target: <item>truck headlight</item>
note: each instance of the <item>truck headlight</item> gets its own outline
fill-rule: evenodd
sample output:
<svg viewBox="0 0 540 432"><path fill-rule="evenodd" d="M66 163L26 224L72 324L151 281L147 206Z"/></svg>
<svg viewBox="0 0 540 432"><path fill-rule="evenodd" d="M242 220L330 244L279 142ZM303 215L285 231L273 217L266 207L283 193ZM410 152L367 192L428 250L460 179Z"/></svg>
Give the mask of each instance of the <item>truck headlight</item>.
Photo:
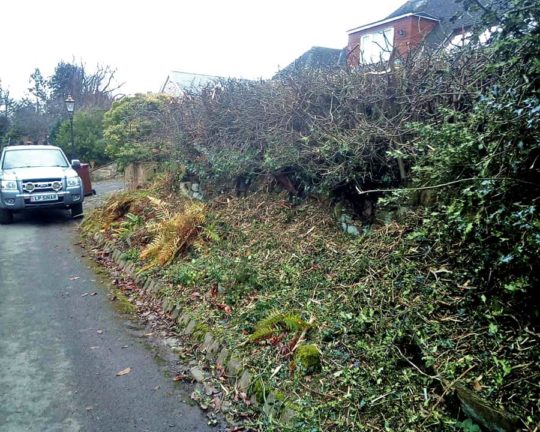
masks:
<svg viewBox="0 0 540 432"><path fill-rule="evenodd" d="M70 187L75 187L80 186L80 177L73 177L71 178L67 178L67 186Z"/></svg>
<svg viewBox="0 0 540 432"><path fill-rule="evenodd" d="M0 181L0 189L3 190L17 190L17 185L16 181L12 180L4 180Z"/></svg>

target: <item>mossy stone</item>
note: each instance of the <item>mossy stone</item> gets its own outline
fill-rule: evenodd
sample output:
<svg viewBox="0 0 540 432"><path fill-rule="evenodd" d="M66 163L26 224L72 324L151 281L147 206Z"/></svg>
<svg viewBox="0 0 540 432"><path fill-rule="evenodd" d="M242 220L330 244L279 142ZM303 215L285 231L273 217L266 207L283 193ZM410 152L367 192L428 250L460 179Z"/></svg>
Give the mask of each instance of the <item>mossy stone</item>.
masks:
<svg viewBox="0 0 540 432"><path fill-rule="evenodd" d="M294 358L295 367L299 368L306 373L313 373L321 371L321 354L319 350L315 344L306 344L298 347L295 353Z"/></svg>
<svg viewBox="0 0 540 432"><path fill-rule="evenodd" d="M265 400L270 391L270 388L264 384L264 382L260 379L255 379L257 380L253 381L249 389L249 393L255 396L256 399L258 403L262 404Z"/></svg>
<svg viewBox="0 0 540 432"><path fill-rule="evenodd" d="M208 325L204 323L198 323L195 327L192 336L193 337L199 342L203 342L206 334L209 333L210 329Z"/></svg>

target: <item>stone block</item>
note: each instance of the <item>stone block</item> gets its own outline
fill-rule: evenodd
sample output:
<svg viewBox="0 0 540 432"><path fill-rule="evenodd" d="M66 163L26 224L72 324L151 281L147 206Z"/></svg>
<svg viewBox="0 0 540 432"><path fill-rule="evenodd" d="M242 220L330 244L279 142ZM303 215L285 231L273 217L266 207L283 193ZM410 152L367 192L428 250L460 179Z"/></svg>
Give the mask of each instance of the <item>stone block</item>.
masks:
<svg viewBox="0 0 540 432"><path fill-rule="evenodd" d="M191 320L188 324L183 333L185 335L190 335L194 332L196 325L197 324L195 320Z"/></svg>
<svg viewBox="0 0 540 432"><path fill-rule="evenodd" d="M162 305L164 312L168 313L172 311L173 310L175 306L172 300L165 298L163 301Z"/></svg>
<svg viewBox="0 0 540 432"><path fill-rule="evenodd" d="M200 347L201 351L205 352L209 348L212 343L214 339L212 334L209 332L207 332L204 337L204 340Z"/></svg>
<svg viewBox="0 0 540 432"><path fill-rule="evenodd" d="M218 366L223 367L225 366L229 356L229 350L225 347L223 347L223 348L220 352L217 358L216 363Z"/></svg>
<svg viewBox="0 0 540 432"><path fill-rule="evenodd" d="M237 387L239 391L246 393L247 393L248 390L251 384L251 381L252 375L246 370L245 369L237 383Z"/></svg>
<svg viewBox="0 0 540 432"><path fill-rule="evenodd" d="M191 316L187 313L183 313L185 314L181 314L177 320L178 325L181 326L186 326L189 322L191 320Z"/></svg>
<svg viewBox="0 0 540 432"><path fill-rule="evenodd" d="M203 382L205 378L204 372L199 368L197 367L192 367L190 370L190 372L194 380L198 382Z"/></svg>
<svg viewBox="0 0 540 432"><path fill-rule="evenodd" d="M178 306L176 306L173 311L172 314L172 319L176 321L181 312L181 308Z"/></svg>
<svg viewBox="0 0 540 432"><path fill-rule="evenodd" d="M216 340L214 340L210 346L206 349L206 358L209 360L213 360L216 356L219 350L220 346L219 342Z"/></svg>
<svg viewBox="0 0 540 432"><path fill-rule="evenodd" d="M154 174L158 168L158 164L153 162L134 162L125 167L124 174L124 180L126 189L130 191L135 190L148 184L149 180Z"/></svg>
<svg viewBox="0 0 540 432"><path fill-rule="evenodd" d="M236 357L232 356L229 360L227 364L227 375L230 377L237 377L240 373L242 369L242 365L241 363Z"/></svg>

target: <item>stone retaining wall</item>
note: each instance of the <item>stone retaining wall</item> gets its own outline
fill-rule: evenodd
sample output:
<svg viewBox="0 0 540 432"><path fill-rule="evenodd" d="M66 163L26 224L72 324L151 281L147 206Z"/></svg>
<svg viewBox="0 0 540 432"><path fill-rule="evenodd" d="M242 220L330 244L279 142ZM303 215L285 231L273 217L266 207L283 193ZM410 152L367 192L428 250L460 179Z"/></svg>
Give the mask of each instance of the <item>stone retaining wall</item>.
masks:
<svg viewBox="0 0 540 432"><path fill-rule="evenodd" d="M199 356L209 365L208 370L213 371L217 368L225 371L225 376L234 386L237 391L250 395L250 403L254 406L259 406L264 414L285 423L289 423L295 416L295 411L284 405L275 392L270 391L266 394L265 401L262 405L258 403L257 398L253 391L256 374L247 369L246 364L234 350L209 331L204 334L204 338L200 339L195 334L199 324L196 317L189 311L181 308L169 299L161 299L163 311L169 315L175 322L182 336L189 338L191 342L197 344ZM122 259L122 252L116 249L113 243L105 239L101 233L96 233L93 239L100 249L109 254L118 266L133 279L146 294L158 298L163 287L160 281L137 274L137 269L135 265ZM191 367L190 372L193 380L200 383L205 381L209 374L198 367Z"/></svg>
<svg viewBox="0 0 540 432"><path fill-rule="evenodd" d="M142 188L147 185L150 180L157 170L158 164L154 162L135 162L129 164L125 169L124 173L125 189L131 191Z"/></svg>
<svg viewBox="0 0 540 432"><path fill-rule="evenodd" d="M90 174L92 182L96 182L105 180L109 180L115 178L118 174L118 167L116 163L112 163L105 166L92 170Z"/></svg>

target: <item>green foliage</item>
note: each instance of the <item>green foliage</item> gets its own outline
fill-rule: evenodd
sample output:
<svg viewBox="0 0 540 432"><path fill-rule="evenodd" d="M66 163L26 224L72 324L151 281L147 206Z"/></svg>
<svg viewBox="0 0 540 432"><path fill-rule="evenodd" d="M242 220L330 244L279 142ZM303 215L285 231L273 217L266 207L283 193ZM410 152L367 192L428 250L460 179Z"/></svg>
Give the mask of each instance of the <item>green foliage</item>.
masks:
<svg viewBox="0 0 540 432"><path fill-rule="evenodd" d="M180 284L186 286L195 286L201 279L201 272L197 270L194 266L185 263L181 263L177 265L172 265L167 272L172 281L176 284Z"/></svg>
<svg viewBox="0 0 540 432"><path fill-rule="evenodd" d="M207 333L211 330L209 326L203 323L197 323L194 329L193 333L193 337L194 337L199 341L203 341L206 334Z"/></svg>
<svg viewBox="0 0 540 432"><path fill-rule="evenodd" d="M471 109L464 112L445 110L440 122L433 124L416 124L412 130L419 135L416 144L420 157L413 168L416 184L421 186L453 183L446 187L434 189L436 203L424 218L427 234L440 250L454 259L460 267L468 269L477 281L514 293L533 293L533 287L538 286L540 243L540 218L538 214L540 137L540 101L538 90L540 67L535 54L540 50L539 19L538 9L521 8L505 17L502 33L495 35L491 46L484 48L492 60L482 71L482 78L489 84L484 86Z"/></svg>
<svg viewBox="0 0 540 432"><path fill-rule="evenodd" d="M468 419L467 419L462 422L458 425L460 426L462 431L465 432L481 432L481 430L479 426L475 424L472 420Z"/></svg>
<svg viewBox="0 0 540 432"><path fill-rule="evenodd" d="M139 249L135 248L131 248L124 252L123 252L121 256L122 260L134 262L138 262L140 253Z"/></svg>
<svg viewBox="0 0 540 432"><path fill-rule="evenodd" d="M73 120L74 140L74 146L71 145L71 133L69 120L63 121L59 126L53 139L53 143L63 148L65 152L73 158L77 158L85 162L89 162L95 164L103 164L110 160L105 153L105 142L103 136L103 122L104 112L101 110L88 110L75 112Z"/></svg>
<svg viewBox="0 0 540 432"><path fill-rule="evenodd" d="M286 395L286 401L300 407L290 429L274 424L274 430L338 430L367 431L376 429L397 431L462 430L461 420L445 398L439 379L448 382L458 380L484 398L535 424L538 393L528 378L538 373L538 349L525 316L517 314L509 320L505 303L489 295L479 300L477 287L468 284L466 276L440 259L429 243L418 243L415 217L407 218L407 226L392 221L383 226L375 226L354 238L341 233L330 213L330 207L317 200L307 200L292 208L282 197L255 193L245 198L213 201L207 205L207 219L219 234L219 239L190 249L167 265L152 268L153 277L163 277L161 296L203 324L195 330L199 341L209 330L247 362L247 366L259 382L251 390L260 401L271 392ZM303 371L295 359L296 345L304 330L308 345L315 345L325 356L315 380L292 371ZM105 206L122 220L135 209L149 207L148 192L138 191L138 195L121 195ZM317 317L317 328L306 328L305 316ZM155 223L156 209L144 214L147 225ZM250 285L249 274L256 274L257 286ZM103 234L108 237L114 228L110 226ZM263 417L264 428L273 422ZM182 206L182 198L170 207Z"/></svg>
<svg viewBox="0 0 540 432"><path fill-rule="evenodd" d="M123 220L115 231L115 235L119 238L123 240L128 239L131 234L143 225L144 219L139 215L135 215L131 213L127 213L125 216L125 220Z"/></svg>
<svg viewBox="0 0 540 432"><path fill-rule="evenodd" d="M105 114L104 123L104 135L107 145L106 150L108 155L116 160L122 165L135 161L142 161L171 159L171 147L173 140L176 135L170 117L170 106L173 100L168 95L139 95L127 97L115 102L110 110Z"/></svg>
<svg viewBox="0 0 540 432"><path fill-rule="evenodd" d="M305 329L311 325L304 321L298 313L284 312L278 311L274 311L265 318L257 323L254 333L250 337L250 341L257 341L272 336L272 335L283 331L288 332L296 332Z"/></svg>

